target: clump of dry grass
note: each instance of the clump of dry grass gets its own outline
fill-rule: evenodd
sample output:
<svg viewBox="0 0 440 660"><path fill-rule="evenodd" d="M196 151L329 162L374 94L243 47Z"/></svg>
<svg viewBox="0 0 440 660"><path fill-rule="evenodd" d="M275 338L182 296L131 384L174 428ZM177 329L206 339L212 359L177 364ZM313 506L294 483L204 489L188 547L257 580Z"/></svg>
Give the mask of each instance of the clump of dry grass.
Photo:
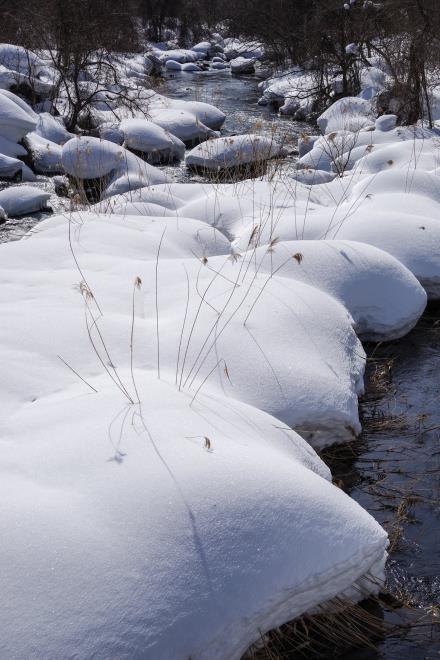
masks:
<svg viewBox="0 0 440 660"><path fill-rule="evenodd" d="M432 605L425 607L414 606L411 601L411 594L404 589L392 594L384 585L380 585L381 590L379 594L357 602L341 597L336 597L318 606L312 614L305 614L265 634L242 655L242 660L312 660L345 657L349 658L354 651L359 650L373 652L376 658L379 644L387 638L405 637L409 630L420 630L424 636L440 624L440 606ZM359 593L362 594L362 588L358 587Z"/></svg>
<svg viewBox="0 0 440 660"><path fill-rule="evenodd" d="M314 614L307 614L261 636L260 640L247 651L242 660L280 660L284 659L295 660L301 658L335 658L352 649L361 648L375 649L375 644L387 634L391 632L392 627L383 620L379 597L372 597L357 604L345 598L337 597L317 607Z"/></svg>

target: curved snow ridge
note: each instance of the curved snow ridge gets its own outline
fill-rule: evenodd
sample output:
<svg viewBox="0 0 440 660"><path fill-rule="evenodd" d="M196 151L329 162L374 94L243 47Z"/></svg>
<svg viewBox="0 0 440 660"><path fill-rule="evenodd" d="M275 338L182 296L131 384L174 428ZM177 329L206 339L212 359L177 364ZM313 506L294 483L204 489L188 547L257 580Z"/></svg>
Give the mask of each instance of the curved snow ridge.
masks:
<svg viewBox="0 0 440 660"><path fill-rule="evenodd" d="M282 623L339 594L345 594L369 571L380 581L387 535L368 513L328 480L328 469L300 437L263 412L220 395L201 394L196 401L152 371L120 369L120 379L133 394L135 383L142 403L130 406L106 375L87 378L93 392L65 369L63 389L25 404L2 424L4 472L2 500L7 505L2 520L2 562L10 567L3 582L9 605L0 614L3 632L0 648L5 657L28 657L36 646L39 654L51 660L74 654L84 658L107 657L130 658L148 655L155 658L237 658L265 630ZM16 610L23 614L23 625L17 630Z"/></svg>
<svg viewBox="0 0 440 660"><path fill-rule="evenodd" d="M170 200L177 216L197 218L217 228L234 243L234 249L243 252L255 245L270 245L271 241L312 240L347 240L365 243L388 252L411 271L428 293L430 299L438 299L440 295L438 284L440 273L440 225L435 219L440 213L439 181L437 174L415 170L396 169L362 177L357 173L335 178L330 183L313 185L312 189L298 182L291 185L281 181L273 185L264 181L245 181L237 184L167 184L139 190L138 200L147 201L158 194ZM402 332L412 323L408 316L408 325L403 318ZM168 207L169 204L159 199L157 203Z"/></svg>
<svg viewBox="0 0 440 660"><path fill-rule="evenodd" d="M307 426L309 434L321 433L319 444L350 439L360 431L357 400L365 364L365 354L353 328L353 320L346 308L331 295L307 283L255 271L251 254L237 260L228 255L228 241L209 225L191 219L186 225L184 219L75 213L69 219L62 216L43 222L29 240L3 250L2 267L4 273L19 273L23 284L29 276L34 284L38 283L44 301L30 300L25 307L18 303L10 323L0 330L4 346L14 346L19 336L23 349L31 350L39 345L43 355L49 356L55 348L61 355L67 345L70 354L64 358L76 363L76 370L86 375L95 361L84 323L83 304L78 288L81 277L75 265L66 235L70 228L72 248L105 314L99 324L112 359L121 367L130 363L129 345L123 342L133 316L131 287L138 276L144 284L136 299L135 319L143 338L137 347L137 365L152 370L157 360L157 332L160 336L160 364L162 369L176 373L181 387L195 397L199 391L217 391L265 410L294 428ZM33 336L24 336L19 329L28 325L31 317L34 330ZM50 286L47 269L60 273L56 285ZM65 321L59 328L56 321L61 306ZM50 323L52 340L48 343L44 329ZM152 313L158 303L158 318ZM160 258L156 267L160 243Z"/></svg>
<svg viewBox="0 0 440 660"><path fill-rule="evenodd" d="M279 275L302 281L325 291L344 304L354 320L356 333L364 340L377 341L397 339L411 330L417 322L426 307L427 297L426 292L409 270L399 261L386 252L365 243L340 240L321 240L317 241L304 240L298 241L277 242L269 251L266 247L257 248L256 257L264 272L275 272Z"/></svg>
<svg viewBox="0 0 440 660"><path fill-rule="evenodd" d="M232 241L233 251L241 258L244 253L256 250L261 270L295 278L325 290L343 303L354 318L358 334L365 340L396 339L410 330L421 316L426 305L426 294L416 280L434 297L440 268L440 226L434 219L422 224L422 218L407 214L404 218L396 214L394 198L389 192L390 208L384 208L379 196L356 197L356 205L350 200L331 210L312 204L301 205L302 186L295 190L296 206L288 188L279 185L272 187L264 182L240 184L171 184L138 190L132 197L115 199L116 210L120 213L124 209L141 213L149 213L149 203L164 207L164 215L196 218L216 228ZM406 198L397 200L402 206L407 205L414 195L408 194ZM430 208L437 209L436 202L419 197ZM293 258L295 254L308 257L298 265ZM278 271L284 258L287 263Z"/></svg>

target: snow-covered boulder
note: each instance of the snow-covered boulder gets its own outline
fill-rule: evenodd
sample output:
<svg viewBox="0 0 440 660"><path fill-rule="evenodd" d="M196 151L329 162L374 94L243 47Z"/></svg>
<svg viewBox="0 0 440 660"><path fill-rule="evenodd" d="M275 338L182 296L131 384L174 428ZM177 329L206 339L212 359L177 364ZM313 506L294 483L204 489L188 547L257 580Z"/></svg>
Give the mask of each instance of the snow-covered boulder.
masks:
<svg viewBox="0 0 440 660"><path fill-rule="evenodd" d="M152 51L156 57L160 60L162 64L166 64L170 60L177 62L182 64L186 62L193 62L197 60L198 56L194 51L186 49L172 49L163 51L158 49Z"/></svg>
<svg viewBox="0 0 440 660"><path fill-rule="evenodd" d="M171 59L170 59L165 62L165 66L167 70L174 70L181 71L182 69L182 65L181 63Z"/></svg>
<svg viewBox="0 0 440 660"><path fill-rule="evenodd" d="M108 141L90 137L83 137L79 138L75 137L65 144L62 151L63 164L66 172L78 179L91 179L100 178L107 175L123 166L127 152L123 148Z"/></svg>
<svg viewBox="0 0 440 660"><path fill-rule="evenodd" d="M173 106L176 108L182 109L194 115L198 121L215 131L219 130L222 126L226 118L225 113L213 105L211 104L199 101L177 101L179 100L173 102Z"/></svg>
<svg viewBox="0 0 440 660"><path fill-rule="evenodd" d="M124 136L122 132L119 128L119 124L116 124L112 122L105 122L99 126L98 132L101 139L109 141L121 146L124 141Z"/></svg>
<svg viewBox="0 0 440 660"><path fill-rule="evenodd" d="M26 75L18 71L14 71L7 68L0 64L0 89L9 90L20 88L20 92L28 92L30 96L34 94L39 96L48 97L54 91L54 84L50 82Z"/></svg>
<svg viewBox="0 0 440 660"><path fill-rule="evenodd" d="M27 134L24 140L29 152L34 171L40 174L56 174L63 173L64 169L62 163L62 147L58 144L42 137L35 132Z"/></svg>
<svg viewBox="0 0 440 660"><path fill-rule="evenodd" d="M328 468L289 424L301 426L317 446L353 436L358 430L357 395L361 390L365 355L353 330L351 316L336 296L350 298L347 267L339 254L327 285L332 295L311 284L266 270L256 273L253 252L229 259L229 242L207 223L181 217L150 217L79 212L46 220L24 241L0 245L0 352L2 368L8 377L0 380L2 456L4 468L1 483L0 560L7 567L1 591L8 606L0 609L0 656L27 658L37 653L45 658L103 656L107 658L140 657L213 660L239 657L264 633L339 596L357 601L381 587L387 546L386 534L370 515L332 483ZM117 199L155 204L175 211L204 193L203 186L169 184L145 188ZM255 187L255 203L268 197L277 208L279 194L263 182ZM333 253L329 247L315 257L312 276L324 283L320 257ZM243 402L251 401L278 414L275 418ZM310 253L293 266L306 269ZM230 196L232 186L218 189ZM112 161L112 151L104 145L107 157Z"/></svg>
<svg viewBox="0 0 440 660"><path fill-rule="evenodd" d="M387 131L377 129L365 131L361 130L356 132L342 130L329 134L317 137L307 136L305 142L300 143L300 159L298 163L298 167L335 171L339 174L351 169L358 160L365 156L369 156L377 150L387 145L392 149L401 149L399 160L403 162L403 159L414 145L416 155L422 153L424 157L427 153L431 154L431 169L435 168L437 163L432 156L435 150L435 140L432 131L417 127L398 127ZM407 159L406 165L412 168L415 162L411 166L411 159ZM398 147L399 143L407 143L406 146Z"/></svg>
<svg viewBox="0 0 440 660"><path fill-rule="evenodd" d="M197 64L190 62L181 65L181 71L186 72L192 72L201 71L200 67Z"/></svg>
<svg viewBox="0 0 440 660"><path fill-rule="evenodd" d="M36 129L37 123L37 116L26 103L13 94L4 90L0 90L0 136L1 136L13 142L19 142L28 133Z"/></svg>
<svg viewBox="0 0 440 660"><path fill-rule="evenodd" d="M384 191L381 184L382 176L387 172L400 171L396 176L392 175L392 186L399 185L405 190L412 188L412 180L406 185L401 171L409 168L416 176L414 182L417 186L425 180L427 186L435 191L435 184L433 187L433 173L440 163L437 140L430 140L413 142L409 141L395 142L374 145L363 150L359 149L354 151L350 155L350 163L353 167L353 171L356 176L367 176L371 174L379 174L379 188ZM377 183L373 187L378 190Z"/></svg>
<svg viewBox="0 0 440 660"><path fill-rule="evenodd" d="M38 123L35 132L42 138L59 145L62 145L75 136L66 130L63 120L48 113L46 112L38 114Z"/></svg>
<svg viewBox="0 0 440 660"><path fill-rule="evenodd" d="M228 64L225 62L216 61L211 63L211 69L218 70L224 70L228 68Z"/></svg>
<svg viewBox="0 0 440 660"><path fill-rule="evenodd" d="M192 50L195 52L198 57L206 58L208 54L208 53L211 49L211 42L207 41L204 41L192 46Z"/></svg>
<svg viewBox="0 0 440 660"><path fill-rule="evenodd" d="M364 360L362 347L353 330L351 317L340 303L323 291L300 282L261 273L256 279L250 262L231 262L226 256L207 258L201 241L189 245L194 254L182 264L181 259L166 259L169 249L175 257L182 243L181 256L188 241L179 229L180 221L175 218L152 219L144 233L145 218L109 215L94 219L80 212L68 218L59 217L47 227L54 232L45 235L61 238L52 245L58 263L72 262L66 237L67 223L78 230L73 248L77 259L93 282L95 298L105 306L109 321L117 314L105 333L107 349L118 369L129 363L128 344L120 339L125 336L124 310L130 316L132 303L127 295L127 283L138 275L145 284L141 309L151 310L136 320L143 339L136 346L137 364L147 369L157 369L156 327L160 336L160 363L162 372L171 374L174 383L177 368L181 388L193 397L200 387L205 392L224 392L230 397L255 405L273 414L280 420L301 430L318 446L350 438L360 430L356 397L361 390ZM72 264L72 293L75 306L70 312L66 309L66 333L61 340L65 347L75 345L75 355L63 355L60 344L48 344L48 350L61 354L83 375L90 374L89 339L84 331L81 303L73 284L78 282L78 273ZM160 305L159 328L151 311L155 309L156 256L165 224L170 223L171 230L169 242L165 231L161 256L164 260L157 275L157 299ZM215 246L215 232L207 225L203 237ZM94 253L100 254L96 270L91 271ZM49 325L52 317L46 311L44 323ZM223 277L214 277L220 267ZM189 278L189 294L185 273L185 267ZM200 309L200 295L204 296L204 303ZM181 333L186 310L187 322ZM36 319L33 332L39 332ZM231 282L239 284L231 290ZM57 379L48 387L57 386Z"/></svg>
<svg viewBox="0 0 440 660"><path fill-rule="evenodd" d="M113 209L118 205L123 209L125 204L129 203L134 205L141 204L147 204L159 208L165 209L173 212L174 218L179 215L175 212L186 203L176 194L172 188L173 184L170 184L170 190L162 189L162 186L153 186L143 187L98 203L96 208L99 213L117 212ZM146 216L151 214L142 214Z"/></svg>
<svg viewBox="0 0 440 660"><path fill-rule="evenodd" d="M0 205L8 217L18 217L41 211L47 209L47 203L50 198L50 194L36 187L18 185L12 186L0 191Z"/></svg>
<svg viewBox="0 0 440 660"><path fill-rule="evenodd" d="M211 104L198 101L187 101L176 99L170 99L154 92L148 100L148 110L152 119L161 126L162 114L166 111L173 111L175 113L176 130L178 130L179 112L191 114L194 119L205 127L204 129L205 133L207 128L215 131L220 129L226 118L226 114ZM163 121L170 121L171 114L165 114Z"/></svg>
<svg viewBox="0 0 440 660"><path fill-rule="evenodd" d="M244 41L234 38L229 37L224 39L224 53L227 59L230 60L240 56L247 58L253 58L256 60L261 60L264 56L265 52L264 47L261 43L253 41Z"/></svg>
<svg viewBox="0 0 440 660"><path fill-rule="evenodd" d="M214 131L203 123L194 113L176 106L175 108L152 108L149 113L152 121L167 132L175 136L184 143L190 143L205 140L209 137L215 135Z"/></svg>
<svg viewBox="0 0 440 660"><path fill-rule="evenodd" d="M354 209L354 213L349 215L343 223L341 221L345 205L335 217L328 237L336 236L340 239L361 241L376 246L390 253L410 270L420 282L427 292L430 299L436 300L440 299L440 228L438 220L440 209L439 202L416 192L390 190L389 193L379 194L368 197ZM319 229L311 226L310 233L316 236ZM310 232L306 228L306 235ZM369 195L366 189L365 196ZM385 188L388 183L384 181Z"/></svg>
<svg viewBox="0 0 440 660"><path fill-rule="evenodd" d="M0 179L10 180L12 179L27 182L35 181L36 178L32 170L19 159L0 153Z"/></svg>
<svg viewBox="0 0 440 660"><path fill-rule="evenodd" d="M317 97L318 91L315 77L310 72L300 68L296 67L290 70L284 71L261 82L259 86L263 93L262 97L257 101L261 105L273 105L278 108L282 114L290 115L299 119L305 119L313 110L315 101Z"/></svg>
<svg viewBox="0 0 440 660"><path fill-rule="evenodd" d="M32 51L18 45L2 43L0 46L0 65L1 65L10 70L19 72L29 76L37 76L47 71L47 65L41 58Z"/></svg>
<svg viewBox="0 0 440 660"><path fill-rule="evenodd" d="M153 163L166 162L171 162L175 160L180 160L184 157L185 149L184 143L171 133L165 130L160 126L152 122L145 119L128 119L121 122L119 128L124 138L124 145L128 148L142 153L145 158Z"/></svg>
<svg viewBox="0 0 440 660"><path fill-rule="evenodd" d="M343 130L355 132L373 123L376 117L372 105L370 101L356 97L345 97L335 102L323 113L318 117L317 122L319 128L322 134L328 134Z"/></svg>
<svg viewBox="0 0 440 660"><path fill-rule="evenodd" d="M397 116L392 114L386 114L388 115L383 115L377 118L375 122L375 126L376 130L385 131L393 130L396 126Z"/></svg>
<svg viewBox="0 0 440 660"><path fill-rule="evenodd" d="M36 54L31 51L19 46L11 44L0 44L0 88L7 90L19 86L23 89L27 88L30 93L34 93L43 97L51 95L54 89L55 81L55 72Z"/></svg>
<svg viewBox="0 0 440 660"><path fill-rule="evenodd" d="M78 180L101 180L100 191L103 197L119 194L145 186L166 182L166 177L164 173L139 158L124 148L111 142L92 137L72 138L62 148L62 163L66 173Z"/></svg>
<svg viewBox="0 0 440 660"><path fill-rule="evenodd" d="M255 69L255 59L242 57L241 56L230 60L231 73L236 74L249 74L254 73Z"/></svg>
<svg viewBox="0 0 440 660"><path fill-rule="evenodd" d="M224 48L225 42L224 38L223 37L220 33L213 33L211 36L211 38L212 42L218 45L222 48Z"/></svg>
<svg viewBox="0 0 440 660"><path fill-rule="evenodd" d="M245 134L236 136L212 139L204 142L197 146L187 154L185 161L187 166L215 171L249 165L260 164L272 158L281 156L285 153L283 147L275 141L267 137L254 134Z"/></svg>
<svg viewBox="0 0 440 660"><path fill-rule="evenodd" d="M27 152L25 148L20 144L18 144L1 135L0 136L0 154L14 158L21 156L26 156Z"/></svg>
<svg viewBox="0 0 440 660"><path fill-rule="evenodd" d="M321 170L313 169L299 169L295 172L289 174L289 178L299 182L306 185L315 185L328 183L332 181L337 175L333 172L329 172Z"/></svg>

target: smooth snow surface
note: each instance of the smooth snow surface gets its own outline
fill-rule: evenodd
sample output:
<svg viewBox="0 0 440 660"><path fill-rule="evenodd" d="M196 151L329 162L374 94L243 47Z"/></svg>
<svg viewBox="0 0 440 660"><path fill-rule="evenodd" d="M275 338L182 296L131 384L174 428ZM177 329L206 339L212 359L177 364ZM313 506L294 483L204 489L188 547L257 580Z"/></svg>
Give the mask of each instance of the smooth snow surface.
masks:
<svg viewBox="0 0 440 660"><path fill-rule="evenodd" d="M45 220L25 241L1 245L0 305L8 322L0 325L1 363L9 378L1 380L3 452L1 558L4 567L1 655L8 658L41 657L53 660L71 655L83 658L162 658L237 659L263 633L337 595L359 596L376 590L365 574L381 579L388 537L372 517L329 481L329 471L303 439L283 423L302 420L333 440L357 419L356 392L360 390L364 358L347 310L332 295L291 277L255 273L252 260L227 258L229 242L205 222L178 218L76 213ZM161 201L160 191L152 189L145 199ZM245 401L276 412L275 419Z"/></svg>
<svg viewBox="0 0 440 660"><path fill-rule="evenodd" d="M40 211L47 208L47 202L50 198L50 194L45 192L40 189L35 187L17 185L19 186L12 186L0 191L0 205L9 217L17 217Z"/></svg>
<svg viewBox="0 0 440 660"><path fill-rule="evenodd" d="M270 138L252 134L247 134L208 140L199 145L189 152L186 157L186 165L194 167L198 167L210 170L218 170L236 167L249 164L258 163L285 154L282 146Z"/></svg>
<svg viewBox="0 0 440 660"><path fill-rule="evenodd" d="M84 137L80 138L73 138L64 145L62 151L62 161L65 172L79 180L98 179L105 177L102 195L104 197L122 193L145 186L166 181L165 174L139 158L135 155L122 147L112 142L92 137Z"/></svg>
<svg viewBox="0 0 440 660"><path fill-rule="evenodd" d="M369 101L355 97L345 97L332 104L317 120L318 127L322 133L328 134L341 130L356 131L371 124L375 117L371 104Z"/></svg>
<svg viewBox="0 0 440 660"><path fill-rule="evenodd" d="M29 132L35 130L37 123L36 115L23 101L13 94L9 93L4 90L0 89L0 136L12 142L18 142Z"/></svg>
<svg viewBox="0 0 440 660"><path fill-rule="evenodd" d="M3 459L9 470L2 478L2 566L9 566L3 580L3 594L8 600L0 616L3 634L0 644L3 657L20 658L36 655L52 660L73 655L83 658L158 658L238 659L260 633L347 589L368 571L380 575L387 541L382 528L347 495L327 481L328 471L294 432L275 428L276 421L259 411L224 398L203 395L192 408L189 397L147 371L134 374L143 402L131 409L105 377L91 379L99 393L88 393L76 382L60 392L22 403L20 414L5 421ZM22 613L22 625L16 626L16 611Z"/></svg>
<svg viewBox="0 0 440 660"><path fill-rule="evenodd" d="M145 154L152 162L180 160L184 157L185 149L184 143L172 134L152 122L146 120L133 118L122 121L119 128L124 138L125 146Z"/></svg>

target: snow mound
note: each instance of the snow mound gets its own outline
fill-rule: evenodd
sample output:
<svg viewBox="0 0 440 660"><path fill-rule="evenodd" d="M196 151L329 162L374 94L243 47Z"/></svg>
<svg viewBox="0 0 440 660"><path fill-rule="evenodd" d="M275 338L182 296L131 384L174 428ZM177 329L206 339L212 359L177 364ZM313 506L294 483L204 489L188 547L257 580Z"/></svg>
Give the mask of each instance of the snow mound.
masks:
<svg viewBox="0 0 440 660"><path fill-rule="evenodd" d="M186 62L193 62L197 60L198 56L199 55L192 50L184 49L172 49L164 51L157 49L153 50L153 54L159 59L162 64L166 64L170 59L178 63L182 64Z"/></svg>
<svg viewBox="0 0 440 660"><path fill-rule="evenodd" d="M176 137L183 142L190 142L203 140L216 134L193 113L181 108L151 108L150 113L152 121L163 129Z"/></svg>
<svg viewBox="0 0 440 660"><path fill-rule="evenodd" d="M10 70L22 73L29 76L39 76L47 71L46 63L37 55L33 52L21 46L2 43L0 46L0 65L1 65Z"/></svg>
<svg viewBox="0 0 440 660"><path fill-rule="evenodd" d="M190 398L151 372L135 372L142 403L129 408L118 391L101 376L89 382L99 392L87 394L80 383L23 405L20 413L3 421L4 460L10 468L2 480L2 499L6 506L1 522L1 560L9 566L2 589L9 606L0 613L3 634L0 646L3 657L29 657L38 643L38 653L47 658L63 657L66 650L79 657L98 656L128 658L146 655L162 660L193 657L202 660L237 658L265 632L335 596L346 595L356 598L375 588L366 575L381 579L387 541L385 532L360 506L328 481L328 470L293 431L276 428L276 421L258 410L218 397L204 395L190 408ZM24 623L17 629L15 612L21 611Z"/></svg>
<svg viewBox="0 0 440 660"><path fill-rule="evenodd" d="M75 135L68 132L65 127L62 119L58 117L55 117L49 113L43 112L38 115L38 123L35 132L42 138L59 145L63 145Z"/></svg>
<svg viewBox="0 0 440 660"><path fill-rule="evenodd" d="M187 101L167 98L158 94L153 94L150 100L149 109L152 116L156 114L159 120L161 116L161 111L167 110L180 111L193 115L196 121L202 124L206 127L212 130L219 130L226 119L226 115L220 110L211 104L199 101ZM155 119L155 123L160 123ZM178 114L176 120L178 123Z"/></svg>
<svg viewBox="0 0 440 660"><path fill-rule="evenodd" d="M181 65L181 71L186 72L194 72L202 70L199 66L194 63L189 62Z"/></svg>
<svg viewBox="0 0 440 660"><path fill-rule="evenodd" d="M236 74L249 74L254 73L255 69L255 58L246 58L241 56L230 60L231 73Z"/></svg>
<svg viewBox="0 0 440 660"><path fill-rule="evenodd" d="M47 202L50 198L50 194L45 192L40 189L35 187L18 185L10 187L0 191L0 205L9 217L17 217L41 211L47 208Z"/></svg>
<svg viewBox="0 0 440 660"><path fill-rule="evenodd" d="M17 180L29 182L33 182L36 178L33 172L22 161L12 157L4 155L0 153L0 178L7 180Z"/></svg>
<svg viewBox="0 0 440 660"><path fill-rule="evenodd" d="M256 258L263 271L299 280L325 291L343 303L355 321L355 330L362 339L370 341L379 341L396 339L408 333L418 321L426 306L426 293L417 280L403 264L386 252L366 244L352 241L332 240L313 241L303 240L299 241L278 242L269 251L266 246L256 250Z"/></svg>
<svg viewBox="0 0 440 660"><path fill-rule="evenodd" d="M19 156L24 156L27 154L26 150L23 146L4 137L0 135L0 153L6 156L10 157L15 158Z"/></svg>
<svg viewBox="0 0 440 660"><path fill-rule="evenodd" d="M55 143L42 137L35 132L28 134L24 140L29 150L34 170L38 173L45 174L51 174L64 173L64 169L62 163L62 147Z"/></svg>
<svg viewBox="0 0 440 660"><path fill-rule="evenodd" d="M106 197L149 185L166 182L166 177L164 173L153 167L122 147L111 142L91 137L84 137L70 139L62 148L62 163L67 174L79 180L101 179L105 177L102 189L102 196Z"/></svg>
<svg viewBox="0 0 440 660"><path fill-rule="evenodd" d="M26 103L13 94L4 90L0 90L0 136L12 142L19 142L28 133L35 130L37 123L37 116Z"/></svg>
<svg viewBox="0 0 440 660"><path fill-rule="evenodd" d="M379 247L392 255L408 268L419 281L426 291L431 300L440 300L440 228L438 218L440 207L438 203L421 195L390 192L390 194L369 198L365 202L339 229L335 227L330 235L336 234L338 238L360 241Z"/></svg>
<svg viewBox="0 0 440 660"><path fill-rule="evenodd" d="M260 163L272 158L285 154L283 147L270 138L254 134L245 134L208 140L197 146L186 155L185 161L187 166L201 168L214 171L236 167L244 165Z"/></svg>
<svg viewBox="0 0 440 660"><path fill-rule="evenodd" d="M171 59L170 59L165 62L165 66L167 70L174 70L181 71L182 69L182 65L181 63Z"/></svg>
<svg viewBox="0 0 440 660"><path fill-rule="evenodd" d="M151 121L139 119L128 119L121 122L119 129L123 134L125 146L138 152L142 152L146 159L154 163L165 162L171 162L175 160L180 160L184 157L185 149L184 143L175 136Z"/></svg>
<svg viewBox="0 0 440 660"><path fill-rule="evenodd" d="M362 128L371 124L375 119L375 115L370 101L356 97L345 97L335 102L316 120L321 133L327 134L342 130L357 131Z"/></svg>

